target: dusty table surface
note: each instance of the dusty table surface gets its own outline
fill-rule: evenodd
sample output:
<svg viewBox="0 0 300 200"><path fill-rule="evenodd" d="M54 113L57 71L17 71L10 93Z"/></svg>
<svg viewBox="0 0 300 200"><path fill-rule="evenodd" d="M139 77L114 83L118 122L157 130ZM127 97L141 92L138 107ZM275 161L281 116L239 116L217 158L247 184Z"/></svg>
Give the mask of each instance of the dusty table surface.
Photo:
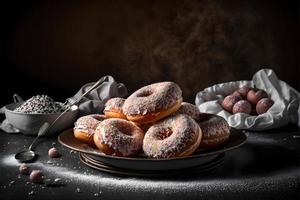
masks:
<svg viewBox="0 0 300 200"><path fill-rule="evenodd" d="M226 153L223 163L213 170L203 173L179 174L175 177L160 177L162 178L119 176L98 171L87 166L80 161L78 153L62 146L58 143L56 137L48 138L42 138L35 151L40 155L34 163L29 163L30 169L37 169L42 171L47 179L53 180L59 177L64 186L47 186L43 184L34 184L28 181L29 175L18 175L18 169L20 165L14 158L14 154L28 146L32 142L33 137L16 134L11 134L0 132L0 160L1 174L0 199L59 199L63 198L78 199L191 199L300 199L300 128L291 125L280 129L264 132L245 132L248 137L246 143L239 148ZM48 151L52 146L56 147L62 155L60 158L49 158Z"/></svg>

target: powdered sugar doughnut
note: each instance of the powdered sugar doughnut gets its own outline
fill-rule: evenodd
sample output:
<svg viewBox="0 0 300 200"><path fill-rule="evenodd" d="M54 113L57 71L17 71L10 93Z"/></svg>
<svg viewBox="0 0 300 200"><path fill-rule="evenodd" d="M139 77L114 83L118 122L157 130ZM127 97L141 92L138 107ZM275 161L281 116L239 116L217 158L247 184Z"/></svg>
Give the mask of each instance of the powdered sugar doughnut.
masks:
<svg viewBox="0 0 300 200"><path fill-rule="evenodd" d="M144 136L144 132L137 126L133 123L123 119L112 118L104 120L100 123L96 129L94 137L94 142L97 147L104 153L108 155L113 155L125 157L134 156L138 154L141 150Z"/></svg>
<svg viewBox="0 0 300 200"><path fill-rule="evenodd" d="M95 130L98 124L105 119L105 115L93 114L91 115L89 115L81 117L75 122L75 126L73 130L74 132L74 137L79 140L92 146L94 146L94 142L93 137Z"/></svg>
<svg viewBox="0 0 300 200"><path fill-rule="evenodd" d="M197 120L199 117L200 112L198 108L193 104L185 102L183 102L182 101L181 106L175 113L176 114L184 114L188 115L194 119Z"/></svg>
<svg viewBox="0 0 300 200"><path fill-rule="evenodd" d="M119 118L126 119L126 116L123 114L122 107L126 99L117 97L116 98L112 98L107 101L105 105L104 112L106 118Z"/></svg>
<svg viewBox="0 0 300 200"><path fill-rule="evenodd" d="M191 155L198 147L201 141L202 135L201 129L193 119L187 115L181 114L173 115L165 119L160 121L149 128L145 135L143 143L143 148L144 152L148 157L155 158L164 158L181 157Z"/></svg>
<svg viewBox="0 0 300 200"><path fill-rule="evenodd" d="M210 148L215 147L223 143L229 138L230 134L230 127L225 119L217 115L205 113L201 113L197 122L202 130L203 136L201 143L199 147L200 149L203 148Z"/></svg>
<svg viewBox="0 0 300 200"><path fill-rule="evenodd" d="M154 124L153 122L145 123L146 124L141 124L133 122L133 123L139 127L145 132Z"/></svg>
<svg viewBox="0 0 300 200"><path fill-rule="evenodd" d="M130 96L125 100L123 107L123 111L126 116L128 120L142 124L150 122L154 122L167 116L177 111L181 105L182 99L182 92L180 88L176 83L172 82L161 82L142 87L136 91Z"/></svg>

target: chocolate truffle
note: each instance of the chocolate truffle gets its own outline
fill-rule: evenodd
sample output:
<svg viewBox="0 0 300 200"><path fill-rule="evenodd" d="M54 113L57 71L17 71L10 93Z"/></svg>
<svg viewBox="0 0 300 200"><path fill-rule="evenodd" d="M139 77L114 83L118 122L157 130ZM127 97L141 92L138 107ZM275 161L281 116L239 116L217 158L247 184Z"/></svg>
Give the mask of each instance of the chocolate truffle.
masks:
<svg viewBox="0 0 300 200"><path fill-rule="evenodd" d="M269 98L263 98L257 103L256 107L256 111L258 114L262 114L268 111L270 107L273 107L271 106L275 103Z"/></svg>
<svg viewBox="0 0 300 200"><path fill-rule="evenodd" d="M42 183L44 178L43 175L43 173L39 170L34 170L30 173L30 177L29 178L31 182L36 183Z"/></svg>
<svg viewBox="0 0 300 200"><path fill-rule="evenodd" d="M233 109L233 113L235 114L236 113L243 113L250 114L252 110L251 105L248 101L244 100L242 100L238 101L235 105L234 103Z"/></svg>
<svg viewBox="0 0 300 200"><path fill-rule="evenodd" d="M229 95L230 96L226 96L223 101L222 104L223 109L224 109L229 112L232 113L232 109L234 105L234 104L243 99L239 96Z"/></svg>
<svg viewBox="0 0 300 200"><path fill-rule="evenodd" d="M247 96L247 100L253 105L256 105L258 101L262 99L263 98L267 98L268 96L268 94L263 90L257 90L257 91L252 89L248 92Z"/></svg>
<svg viewBox="0 0 300 200"><path fill-rule="evenodd" d="M58 151L55 147L53 147L49 149L48 153L49 157L54 158L60 157L60 155Z"/></svg>
<svg viewBox="0 0 300 200"><path fill-rule="evenodd" d="M251 88L247 86L244 86L240 88L236 91L242 96L243 99L245 99L247 98L247 94Z"/></svg>
<svg viewBox="0 0 300 200"><path fill-rule="evenodd" d="M27 175L29 174L29 166L27 164L23 163L22 163L19 168L19 172L22 174Z"/></svg>
<svg viewBox="0 0 300 200"><path fill-rule="evenodd" d="M234 96L238 96L242 98L243 98L241 94L237 91L235 91L231 94Z"/></svg>

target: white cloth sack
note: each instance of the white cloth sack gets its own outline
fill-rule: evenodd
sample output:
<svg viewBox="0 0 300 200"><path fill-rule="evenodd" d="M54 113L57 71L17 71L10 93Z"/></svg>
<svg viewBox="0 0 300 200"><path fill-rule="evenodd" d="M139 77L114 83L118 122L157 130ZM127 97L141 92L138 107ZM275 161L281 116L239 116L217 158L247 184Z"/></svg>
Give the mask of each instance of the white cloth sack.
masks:
<svg viewBox="0 0 300 200"><path fill-rule="evenodd" d="M300 93L283 81L279 80L273 70L269 69L262 69L255 73L251 81L245 81L247 80L217 84L207 88L197 93L195 103L201 112L211 113L216 114L225 118L231 127L238 129L257 130L255 131L272 129L284 126L289 123L296 123L300 128ZM220 104L225 96L230 94L242 86L246 86L255 87L266 91L274 102L273 106L265 113L257 116L253 116L243 113L232 114L224 110Z"/></svg>

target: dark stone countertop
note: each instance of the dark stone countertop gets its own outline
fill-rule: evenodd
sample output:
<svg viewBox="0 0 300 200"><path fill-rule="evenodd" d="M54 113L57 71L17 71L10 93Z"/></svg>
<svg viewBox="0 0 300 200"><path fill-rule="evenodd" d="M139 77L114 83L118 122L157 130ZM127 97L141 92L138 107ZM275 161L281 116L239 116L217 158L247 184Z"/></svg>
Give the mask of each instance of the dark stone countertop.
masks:
<svg viewBox="0 0 300 200"><path fill-rule="evenodd" d="M212 199L216 200L223 199L300 199L300 128L293 126L288 126L283 128L266 132L246 132L248 138L246 144L237 149L227 152L223 163L214 170L199 174L195 173L162 178L117 176L95 170L80 162L78 153L70 150L60 145L55 138L42 138L36 149L39 156L36 162L29 164L31 169L37 169L42 170L45 176L50 179L61 178L65 185L53 187L28 182L28 175L18 175L19 164L12 155L32 143L33 137L16 134L11 134L0 132L0 169L1 174L0 199L57 199L68 198L73 200L78 199L199 199ZM54 145L62 155L60 158L50 159L47 152Z"/></svg>

